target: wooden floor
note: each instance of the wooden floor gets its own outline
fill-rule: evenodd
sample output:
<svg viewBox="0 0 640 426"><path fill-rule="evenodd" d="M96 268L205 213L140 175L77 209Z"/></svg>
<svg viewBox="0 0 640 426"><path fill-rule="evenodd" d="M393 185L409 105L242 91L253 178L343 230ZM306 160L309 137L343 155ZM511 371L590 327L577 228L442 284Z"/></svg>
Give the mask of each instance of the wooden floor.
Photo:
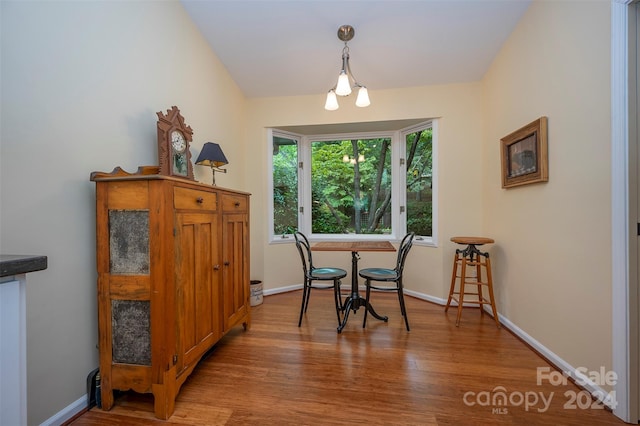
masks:
<svg viewBox="0 0 640 426"><path fill-rule="evenodd" d="M455 310L445 314L443 307L410 297L406 300L411 332L405 330L395 294L372 294L372 301L378 313L389 316L388 324L368 317L366 330L362 328L363 311L352 314L341 335L336 332L337 325L331 291L313 292L302 327L297 327L301 291L263 297L265 303L253 308L253 325L246 333L239 327L231 331L200 364L182 388L177 400L174 414L167 422L153 418L153 396L128 393L119 396L109 412L94 408L74 420L72 425L136 425L159 424L202 425L320 425L327 424L428 425L624 425L612 413L594 404L573 384L553 386L546 381L538 386L536 368L550 365L505 329L497 329L490 315L481 315L477 309L465 309L460 327L455 328ZM502 392L507 398L502 403L494 397Z"/></svg>

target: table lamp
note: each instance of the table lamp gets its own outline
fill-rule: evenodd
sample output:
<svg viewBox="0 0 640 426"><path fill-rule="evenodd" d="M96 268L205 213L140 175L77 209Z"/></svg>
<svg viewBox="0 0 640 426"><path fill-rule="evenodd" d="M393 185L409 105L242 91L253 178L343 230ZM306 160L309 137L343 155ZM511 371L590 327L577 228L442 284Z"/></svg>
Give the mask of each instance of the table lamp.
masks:
<svg viewBox="0 0 640 426"><path fill-rule="evenodd" d="M198 165L210 166L212 171L212 185L215 186L215 172L217 171L222 173L226 173L227 169L222 169L219 167L228 164L228 162L219 144L211 142L206 142L203 147L195 163Z"/></svg>

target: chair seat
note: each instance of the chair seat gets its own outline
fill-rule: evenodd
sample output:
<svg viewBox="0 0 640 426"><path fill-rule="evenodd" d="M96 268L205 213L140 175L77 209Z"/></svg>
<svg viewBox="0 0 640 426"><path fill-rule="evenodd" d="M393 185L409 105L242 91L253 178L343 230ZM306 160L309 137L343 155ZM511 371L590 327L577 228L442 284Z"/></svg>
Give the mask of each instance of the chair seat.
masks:
<svg viewBox="0 0 640 426"><path fill-rule="evenodd" d="M314 268L310 273L310 278L317 280L333 280L337 278L343 278L347 276L347 271L343 269L338 268L324 267L319 268Z"/></svg>
<svg viewBox="0 0 640 426"><path fill-rule="evenodd" d="M360 276L366 279L369 279L377 281L396 281L398 278L398 273L394 269L378 268L365 268L367 269L362 269L359 273Z"/></svg>

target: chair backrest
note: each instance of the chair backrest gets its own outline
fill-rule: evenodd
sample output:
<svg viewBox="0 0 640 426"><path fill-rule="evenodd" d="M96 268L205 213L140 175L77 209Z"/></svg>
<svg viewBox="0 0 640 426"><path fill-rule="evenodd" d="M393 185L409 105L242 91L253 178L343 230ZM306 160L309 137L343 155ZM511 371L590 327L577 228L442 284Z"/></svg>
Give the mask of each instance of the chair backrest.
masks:
<svg viewBox="0 0 640 426"><path fill-rule="evenodd" d="M312 255L310 244L307 238L302 232L296 231L294 235L296 242L296 246L301 258L304 275L308 276L311 270L313 270Z"/></svg>
<svg viewBox="0 0 640 426"><path fill-rule="evenodd" d="M405 261L408 254L412 246L412 242L416 232L408 232L403 238L398 249L398 253L396 267L395 269L398 275L401 276L403 271Z"/></svg>

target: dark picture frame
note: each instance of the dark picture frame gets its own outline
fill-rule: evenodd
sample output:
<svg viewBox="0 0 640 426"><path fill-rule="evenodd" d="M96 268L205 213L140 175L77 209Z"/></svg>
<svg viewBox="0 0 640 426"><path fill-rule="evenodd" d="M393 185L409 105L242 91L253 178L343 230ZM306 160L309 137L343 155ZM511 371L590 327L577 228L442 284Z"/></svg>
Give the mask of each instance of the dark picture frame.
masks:
<svg viewBox="0 0 640 426"><path fill-rule="evenodd" d="M548 181L548 152L547 129L547 117L543 116L536 120L502 138L501 143L502 181L502 188L509 188L523 185Z"/></svg>

